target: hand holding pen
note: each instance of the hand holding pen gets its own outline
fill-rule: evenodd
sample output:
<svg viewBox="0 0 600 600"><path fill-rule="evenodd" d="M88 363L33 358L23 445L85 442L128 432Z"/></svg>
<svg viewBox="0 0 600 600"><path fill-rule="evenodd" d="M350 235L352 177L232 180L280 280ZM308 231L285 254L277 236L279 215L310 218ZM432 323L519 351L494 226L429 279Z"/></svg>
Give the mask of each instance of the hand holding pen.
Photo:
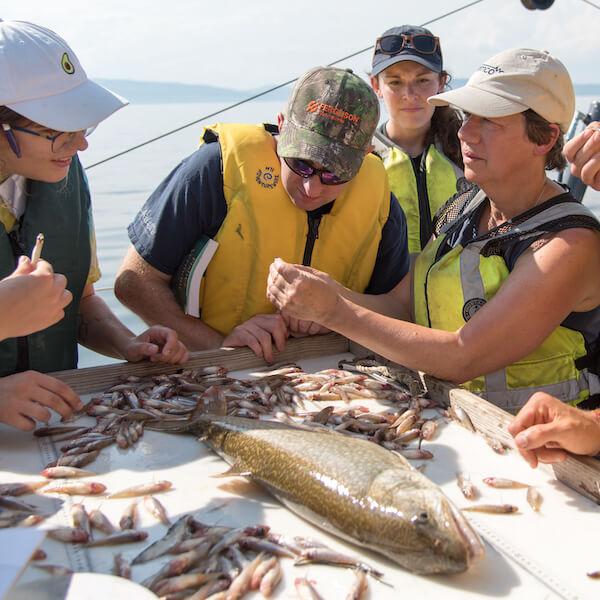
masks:
<svg viewBox="0 0 600 600"><path fill-rule="evenodd" d="M64 318L64 309L72 300L72 293L66 289L67 280L63 274L55 274L51 265L40 258L44 240L44 235L39 233L31 257L21 256L16 269L11 275L0 281L0 339L23 336L45 329Z"/></svg>

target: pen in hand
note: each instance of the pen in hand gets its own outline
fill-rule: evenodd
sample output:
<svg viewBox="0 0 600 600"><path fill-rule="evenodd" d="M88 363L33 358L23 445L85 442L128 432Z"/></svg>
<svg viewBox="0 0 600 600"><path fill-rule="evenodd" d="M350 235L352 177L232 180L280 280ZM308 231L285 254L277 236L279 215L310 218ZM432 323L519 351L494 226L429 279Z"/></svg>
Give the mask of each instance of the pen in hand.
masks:
<svg viewBox="0 0 600 600"><path fill-rule="evenodd" d="M31 262L34 267L39 259L40 259L42 250L44 243L44 233L39 233L36 238L36 242L32 252L31 258Z"/></svg>

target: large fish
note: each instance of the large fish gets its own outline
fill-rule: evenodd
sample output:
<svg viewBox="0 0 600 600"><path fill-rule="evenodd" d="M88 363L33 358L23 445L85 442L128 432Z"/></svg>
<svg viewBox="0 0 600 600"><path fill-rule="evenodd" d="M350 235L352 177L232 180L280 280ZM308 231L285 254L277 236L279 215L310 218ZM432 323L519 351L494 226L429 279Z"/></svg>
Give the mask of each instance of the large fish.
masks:
<svg viewBox="0 0 600 600"><path fill-rule="evenodd" d="M287 507L315 525L331 533L390 558L408 570L419 574L452 573L465 571L471 562L484 554L483 544L466 520L437 487L402 458L373 443L324 431L311 431L276 422L197 413L187 422L154 422L149 426L155 430L194 434L207 443L232 466L228 474L245 476L262 485Z"/></svg>

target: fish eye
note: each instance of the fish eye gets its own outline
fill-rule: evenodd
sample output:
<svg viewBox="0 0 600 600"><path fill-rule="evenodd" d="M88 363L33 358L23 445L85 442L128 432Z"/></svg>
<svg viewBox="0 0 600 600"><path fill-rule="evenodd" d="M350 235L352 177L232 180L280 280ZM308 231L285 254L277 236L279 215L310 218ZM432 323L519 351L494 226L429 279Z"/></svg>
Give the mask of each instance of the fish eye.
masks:
<svg viewBox="0 0 600 600"><path fill-rule="evenodd" d="M429 519L428 514L427 512L423 511L412 517L411 522L415 524L425 524L427 523Z"/></svg>

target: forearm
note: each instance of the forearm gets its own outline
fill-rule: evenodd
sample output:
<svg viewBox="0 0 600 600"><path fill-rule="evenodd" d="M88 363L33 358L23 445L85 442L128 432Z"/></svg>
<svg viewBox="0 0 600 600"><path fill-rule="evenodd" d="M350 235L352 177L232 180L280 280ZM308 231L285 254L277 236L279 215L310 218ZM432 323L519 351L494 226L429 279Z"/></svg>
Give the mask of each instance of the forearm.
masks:
<svg viewBox="0 0 600 600"><path fill-rule="evenodd" d="M78 335L79 343L99 353L116 358L124 358L124 348L134 335L113 313L101 297L92 293L82 298L80 305L80 323Z"/></svg>
<svg viewBox="0 0 600 600"><path fill-rule="evenodd" d="M147 279L144 281L134 273L129 270L120 274L115 285L115 293L120 301L143 319L149 325L163 325L176 331L179 338L186 346L191 351L210 349L220 347L224 338L221 334L208 326L199 319L185 314L178 303L167 281Z"/></svg>
<svg viewBox="0 0 600 600"><path fill-rule="evenodd" d="M459 333L431 329L402 320L375 313L367 308L357 305L346 298L339 300L335 311L323 324L327 327L347 337L389 359L412 369L422 371L439 378L460 383L475 376L468 351L463 346Z"/></svg>
<svg viewBox="0 0 600 600"><path fill-rule="evenodd" d="M348 300L353 304L364 308L381 315L406 321L412 320L409 307L404 305L396 298L390 294L381 294L377 295L365 294L361 294L345 288L341 288L340 292L342 296Z"/></svg>

